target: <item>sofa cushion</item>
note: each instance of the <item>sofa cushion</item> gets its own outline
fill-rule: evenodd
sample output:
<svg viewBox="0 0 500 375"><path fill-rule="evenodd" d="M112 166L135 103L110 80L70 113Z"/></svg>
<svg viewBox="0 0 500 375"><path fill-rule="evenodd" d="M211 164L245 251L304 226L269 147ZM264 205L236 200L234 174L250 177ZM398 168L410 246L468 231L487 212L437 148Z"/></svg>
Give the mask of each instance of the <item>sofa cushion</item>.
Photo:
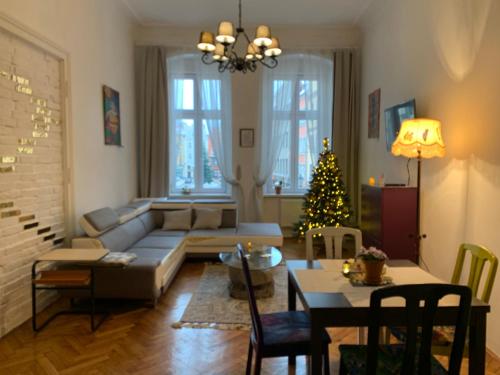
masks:
<svg viewBox="0 0 500 375"><path fill-rule="evenodd" d="M236 228L220 228L218 229L211 230L207 229L198 229L192 230L187 234L187 238L202 237L226 237L230 236L234 237L236 234Z"/></svg>
<svg viewBox="0 0 500 375"><path fill-rule="evenodd" d="M181 237L157 236L150 236L148 235L133 245L134 248L152 248L167 249L171 249L176 247L182 242L183 238Z"/></svg>
<svg viewBox="0 0 500 375"><path fill-rule="evenodd" d="M220 227L223 228L233 228L237 227L237 210L235 209L223 209L222 212L222 221Z"/></svg>
<svg viewBox="0 0 500 375"><path fill-rule="evenodd" d="M191 209L167 211L164 212L164 219L163 230L187 230L191 229L191 225L192 217Z"/></svg>
<svg viewBox="0 0 500 375"><path fill-rule="evenodd" d="M151 211L147 211L149 212L144 213L137 217L140 219L144 226L146 233L150 233L152 231L157 227L156 224L154 215Z"/></svg>
<svg viewBox="0 0 500 375"><path fill-rule="evenodd" d="M240 223L237 229L237 234L240 236L282 236L281 229L277 223Z"/></svg>
<svg viewBox="0 0 500 375"><path fill-rule="evenodd" d="M220 227L222 222L222 210L218 208L195 208L195 221L192 229L216 229Z"/></svg>
<svg viewBox="0 0 500 375"><path fill-rule="evenodd" d="M130 254L135 254L138 258L130 264L134 264L138 260L143 259L154 260L158 262L158 265L162 263L174 249L151 248L144 248L132 247L125 253Z"/></svg>
<svg viewBox="0 0 500 375"><path fill-rule="evenodd" d="M122 207L115 210L115 211L119 218L119 224L122 224L132 219L137 216L136 213L135 209L130 207Z"/></svg>
<svg viewBox="0 0 500 375"><path fill-rule="evenodd" d="M135 218L101 235L99 238L104 248L106 248L113 252L124 251L146 235L146 232L142 223L138 218Z"/></svg>
<svg viewBox="0 0 500 375"><path fill-rule="evenodd" d="M149 200L138 200L128 204L127 207L132 208L136 211L136 216L138 216L143 213L148 211L151 207L151 201Z"/></svg>
<svg viewBox="0 0 500 375"><path fill-rule="evenodd" d="M80 222L81 226L90 237L96 237L110 229L116 226L119 222L119 218L115 211L108 207L106 207L84 214Z"/></svg>
<svg viewBox="0 0 500 375"><path fill-rule="evenodd" d="M149 233L149 236L153 236L170 237L185 237L188 232L187 231L171 230L156 229Z"/></svg>

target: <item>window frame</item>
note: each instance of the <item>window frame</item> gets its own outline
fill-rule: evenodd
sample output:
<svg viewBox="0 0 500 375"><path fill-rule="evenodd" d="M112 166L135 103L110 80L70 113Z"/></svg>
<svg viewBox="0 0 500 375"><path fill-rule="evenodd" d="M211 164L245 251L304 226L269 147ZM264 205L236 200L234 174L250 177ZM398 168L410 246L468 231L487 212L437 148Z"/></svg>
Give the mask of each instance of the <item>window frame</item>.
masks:
<svg viewBox="0 0 500 375"><path fill-rule="evenodd" d="M183 188L176 188L177 146L175 148L177 121L188 120L192 120L194 128L194 152L195 150L193 172L194 185L189 195L224 196L230 194L228 185L222 177L222 184L221 188L214 189L208 188L203 188L203 137L204 127L203 120L208 119L216 119L220 120L222 125L222 99L220 110L201 109L201 99L200 80L199 74L191 73L174 73L168 76L169 85L174 96L171 107L168 114L171 124L171 129L169 143L169 152L173 157L170 158L169 169L169 195L174 196L186 195L182 193ZM179 109L175 108L175 80L193 80L193 109ZM221 97L224 84L224 81L215 75L204 77L201 80L216 80L220 81Z"/></svg>
<svg viewBox="0 0 500 375"><path fill-rule="evenodd" d="M321 115L320 112L320 100L318 97L318 106L316 110L300 110L300 85L301 81L318 81L318 96L319 90L320 80L318 76L311 74L297 73L292 75L288 74L281 74L270 82L270 86L273 93L273 101L274 99L274 82L287 80L292 82L293 86L293 92L291 105L290 109L291 117L287 116L285 111L274 111L277 120L290 120L290 131L288 132L289 140L290 155L288 164L291 184L290 188L282 187L282 194L287 195L302 195L307 192L307 188L299 188L299 183L298 179L299 171L299 150L300 128L300 121L314 120L319 124ZM265 193L269 195L274 194L274 184L271 177L266 183ZM280 160L279 156L271 176L273 175Z"/></svg>

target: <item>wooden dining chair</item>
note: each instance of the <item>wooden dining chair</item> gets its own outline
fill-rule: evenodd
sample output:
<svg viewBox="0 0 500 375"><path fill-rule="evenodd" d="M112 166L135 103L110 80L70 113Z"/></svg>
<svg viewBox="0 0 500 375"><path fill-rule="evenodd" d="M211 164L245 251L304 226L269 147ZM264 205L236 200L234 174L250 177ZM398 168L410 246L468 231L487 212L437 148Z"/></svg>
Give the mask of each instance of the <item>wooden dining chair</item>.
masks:
<svg viewBox="0 0 500 375"><path fill-rule="evenodd" d="M246 372L247 375L251 374L253 350L256 355L254 369L254 375L260 374L261 368L261 363L263 358L277 357L289 356L291 364L295 362L295 356L306 355L310 355L311 335L309 315L303 311L287 311L260 315L258 309L252 284L250 270L242 246L238 245L238 252L242 262L242 269L248 296L252 324L250 336ZM322 333L323 361L324 374L329 374L329 360L328 347L331 342L331 339L325 329Z"/></svg>
<svg viewBox="0 0 500 375"><path fill-rule="evenodd" d="M447 284L413 284L395 286L378 289L372 292L370 300L368 338L368 345L340 345L340 374L364 374L368 375L383 374L433 375L442 374L459 375L465 342L472 297L471 289L466 286ZM431 353L431 345L433 330L433 322L437 311L439 300L448 295L454 295L459 297L458 312L455 325L455 332L448 369L446 370ZM383 299L401 297L405 300L406 314L406 326L407 340L402 344L379 344L380 327L384 324L381 305Z"/></svg>
<svg viewBox="0 0 500 375"><path fill-rule="evenodd" d="M466 284L471 290L474 297L478 298L485 303L489 303L494 282L498 266L498 259L491 251L482 246L464 243L459 248L451 282L453 284L460 285L463 274L465 260L468 253L470 253L470 266ZM454 333L453 327L443 326L435 327L433 334L432 351L434 354L449 355ZM403 328L397 327L392 327L387 331L401 341L406 340L406 334ZM486 263L489 263L487 276L483 285L482 293L479 293L479 289L485 268ZM465 346L464 354L468 356L468 345ZM387 343L390 339L390 335L386 339Z"/></svg>
<svg viewBox="0 0 500 375"><path fill-rule="evenodd" d="M326 257L330 259L333 258L338 259L342 259L342 244L344 236L348 235L354 238L356 253L362 247L362 233L359 229L347 227L325 227L323 228L317 228L308 230L305 235L306 239L306 254L307 260L314 260L313 241L314 236L321 235L324 239L326 250ZM332 247L332 241L334 246Z"/></svg>

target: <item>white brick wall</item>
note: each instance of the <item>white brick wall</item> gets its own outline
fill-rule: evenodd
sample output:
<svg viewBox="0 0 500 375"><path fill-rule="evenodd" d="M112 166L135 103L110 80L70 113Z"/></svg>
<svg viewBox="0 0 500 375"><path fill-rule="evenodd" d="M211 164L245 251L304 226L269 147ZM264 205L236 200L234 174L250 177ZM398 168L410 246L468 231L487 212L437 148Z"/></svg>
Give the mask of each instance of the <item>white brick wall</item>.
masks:
<svg viewBox="0 0 500 375"><path fill-rule="evenodd" d="M0 168L15 165L15 172L0 172L0 337L31 317L31 297L30 280L32 263L37 257L55 247L52 240L44 241L44 237L55 233L57 238L64 237L64 204L63 200L62 135L59 63L56 59L14 36L0 31L0 120ZM49 125L48 138L40 138L32 136L36 124ZM39 293L40 309L50 303L55 296L52 292ZM17 160L15 164L2 163L3 156L16 156ZM32 90L32 96L17 91L19 83L24 88ZM3 213L20 210L20 214L11 217L3 217ZM33 148L33 154L26 154L20 147ZM38 230L50 226L50 231L38 235ZM35 214L32 220L22 221L23 216ZM36 99L43 99L48 105L39 105ZM13 207L3 207L2 203L13 202ZM38 222L38 226L28 229L23 227ZM28 79L30 84L22 83L23 79ZM30 144L22 144L26 139ZM32 120L34 114L37 121ZM50 117L46 112L51 111Z"/></svg>

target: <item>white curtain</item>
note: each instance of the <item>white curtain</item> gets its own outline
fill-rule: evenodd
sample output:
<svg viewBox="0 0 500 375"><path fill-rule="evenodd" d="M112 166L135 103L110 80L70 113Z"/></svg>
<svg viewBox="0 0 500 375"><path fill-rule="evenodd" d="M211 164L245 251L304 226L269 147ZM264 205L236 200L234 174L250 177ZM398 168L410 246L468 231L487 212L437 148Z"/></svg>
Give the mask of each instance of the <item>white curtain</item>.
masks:
<svg viewBox="0 0 500 375"><path fill-rule="evenodd" d="M198 86L199 98L199 112L203 120L202 125L207 127L208 133L221 174L226 183L232 185L232 194L238 205L239 217L242 218L245 216L243 204L244 200L242 190L238 180L233 173L232 162L232 128L231 77L229 72L219 73L216 65L206 65L201 62L199 54L184 53L174 57L176 58L175 69L171 74L194 75Z"/></svg>
<svg viewBox="0 0 500 375"><path fill-rule="evenodd" d="M322 138L331 136L332 123L333 81L333 66L331 52L308 52L306 53L297 53L280 56L278 68L272 69L264 69L262 75L262 119L260 131L260 141L256 149L258 162L254 174L254 191L256 215L257 220L262 221L263 188L273 172L282 148L286 133L290 127L298 125L295 116L297 108L297 96L302 84L318 85L312 90L304 90L300 106L304 111L313 110L317 111L314 119L305 117L308 131L308 142L309 154L316 158L322 148ZM313 100L312 95L317 95L318 100Z"/></svg>

